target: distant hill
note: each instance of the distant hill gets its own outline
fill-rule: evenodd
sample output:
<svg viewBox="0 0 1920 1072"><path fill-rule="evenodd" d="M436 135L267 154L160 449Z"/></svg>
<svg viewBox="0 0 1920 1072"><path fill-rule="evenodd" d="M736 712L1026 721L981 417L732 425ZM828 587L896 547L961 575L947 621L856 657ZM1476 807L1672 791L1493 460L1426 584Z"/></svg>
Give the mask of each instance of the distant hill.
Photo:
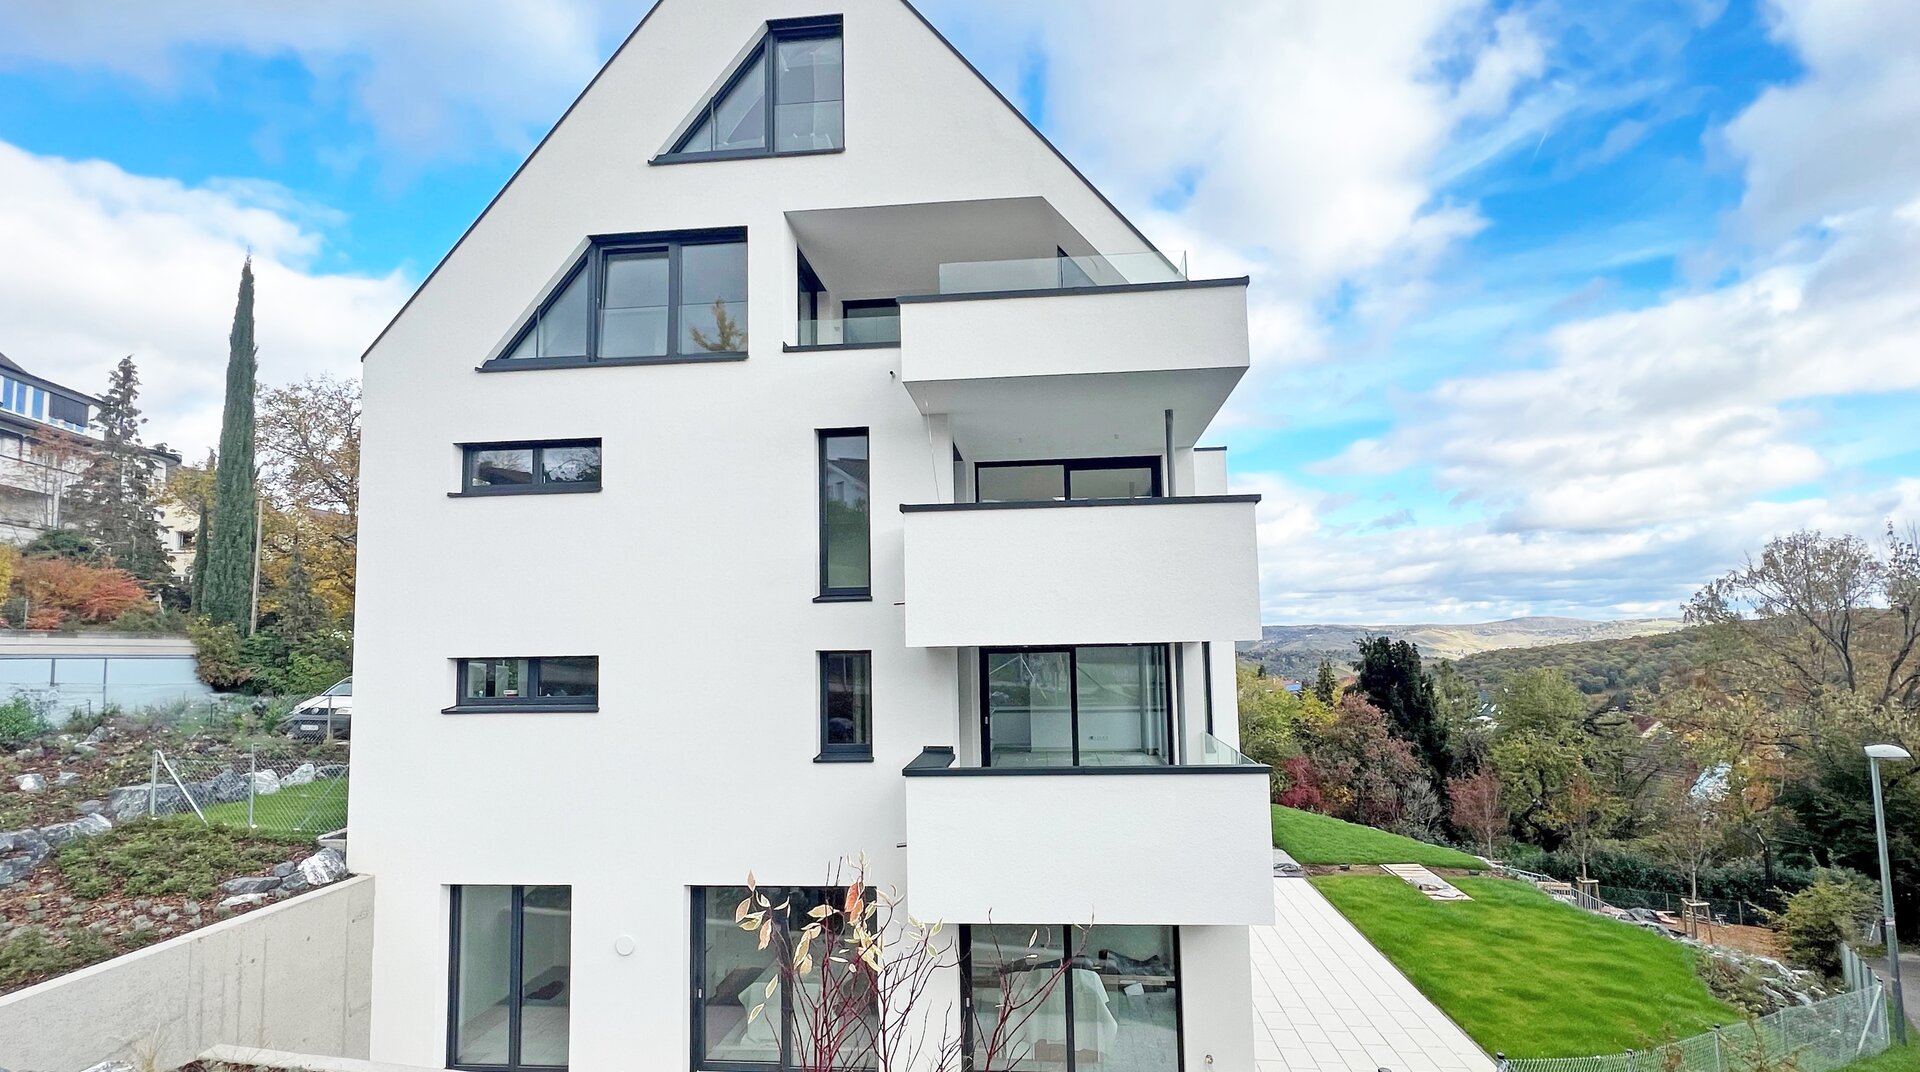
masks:
<svg viewBox="0 0 1920 1072"><path fill-rule="evenodd" d="M1684 628L1679 619L1639 619L1606 621L1540 616L1474 624L1358 625L1323 624L1263 627L1263 638L1241 653L1245 658L1262 663L1270 673L1303 678L1312 674L1325 659L1344 670L1354 659L1356 642L1364 637L1382 634L1416 644L1426 660L1463 659L1483 653L1509 653L1551 646L1574 646L1663 636Z"/></svg>
<svg viewBox="0 0 1920 1072"><path fill-rule="evenodd" d="M1685 627L1661 634L1487 651L1470 655L1456 661L1461 675L1484 690L1496 689L1507 676L1525 670L1544 668L1565 673L1583 693L1593 697L1606 697L1611 704L1628 709L1633 691L1655 688L1668 674L1713 661L1709 634L1701 628Z"/></svg>

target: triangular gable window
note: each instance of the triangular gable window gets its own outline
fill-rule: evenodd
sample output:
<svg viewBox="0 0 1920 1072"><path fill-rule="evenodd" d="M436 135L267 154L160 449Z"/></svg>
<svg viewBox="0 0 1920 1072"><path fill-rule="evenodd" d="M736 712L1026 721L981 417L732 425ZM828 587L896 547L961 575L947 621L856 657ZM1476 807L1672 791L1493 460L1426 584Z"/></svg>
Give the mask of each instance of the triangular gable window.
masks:
<svg viewBox="0 0 1920 1072"><path fill-rule="evenodd" d="M844 147L843 106L843 48L840 18L772 21L767 32L716 94L703 104L685 135L655 162L701 159L722 159L837 151Z"/></svg>

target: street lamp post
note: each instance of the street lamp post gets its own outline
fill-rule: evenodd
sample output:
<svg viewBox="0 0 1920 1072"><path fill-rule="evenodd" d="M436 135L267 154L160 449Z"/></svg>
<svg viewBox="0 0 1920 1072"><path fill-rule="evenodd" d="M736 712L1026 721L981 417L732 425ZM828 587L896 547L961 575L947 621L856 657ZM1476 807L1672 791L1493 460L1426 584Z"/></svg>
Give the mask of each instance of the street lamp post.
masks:
<svg viewBox="0 0 1920 1072"><path fill-rule="evenodd" d="M1880 871L1883 913L1883 932L1888 956L1893 998L1895 1035L1901 1045L1906 1043L1906 1016L1900 970L1899 948L1896 930L1888 846L1879 765L1881 760L1908 760L1912 758L1909 752L1896 744L1867 745L1865 752L1869 758Z"/></svg>

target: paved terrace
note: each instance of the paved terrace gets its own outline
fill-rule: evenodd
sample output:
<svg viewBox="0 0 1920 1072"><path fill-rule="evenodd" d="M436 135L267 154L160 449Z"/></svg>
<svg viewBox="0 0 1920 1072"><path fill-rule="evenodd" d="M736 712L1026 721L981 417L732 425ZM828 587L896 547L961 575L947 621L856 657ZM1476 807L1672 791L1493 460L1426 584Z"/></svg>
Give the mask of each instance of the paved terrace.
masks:
<svg viewBox="0 0 1920 1072"><path fill-rule="evenodd" d="M1493 1072L1493 1062L1349 923L1304 878L1275 878L1276 925L1251 928L1256 1072Z"/></svg>

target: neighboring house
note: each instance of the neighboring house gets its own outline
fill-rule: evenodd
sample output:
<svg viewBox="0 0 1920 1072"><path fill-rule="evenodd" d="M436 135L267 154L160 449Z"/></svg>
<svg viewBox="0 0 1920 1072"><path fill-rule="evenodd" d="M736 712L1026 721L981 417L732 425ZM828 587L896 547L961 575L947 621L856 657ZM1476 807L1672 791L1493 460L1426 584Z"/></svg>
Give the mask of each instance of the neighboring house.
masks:
<svg viewBox="0 0 1920 1072"><path fill-rule="evenodd" d="M1188 280L902 0L846 0L828 9L786 0L663 0L366 353L351 864L375 878L371 1058L424 1067L771 1071L791 1064L800 1018L767 950L734 923L747 874L803 908L824 898L834 862L861 852L917 918L944 921L964 961L940 974L925 1004L934 1043L1029 990L1072 943L1070 979L1019 1031L1030 1065L1068 1072L1252 1069L1250 927L1273 918L1267 771L1238 756L1233 642L1259 638L1254 497L1228 495L1224 452L1195 446L1248 366L1246 279Z"/></svg>
<svg viewBox="0 0 1920 1072"><path fill-rule="evenodd" d="M0 542L25 545L39 535L66 522L66 496L86 468L100 441L88 432L101 399L32 375L0 352ZM186 538L184 558L180 554L184 530L193 530L195 521L173 510L160 510L161 542L170 552L175 571L182 576L191 560L190 534ZM162 488L182 459L169 451L148 448L155 489Z"/></svg>

